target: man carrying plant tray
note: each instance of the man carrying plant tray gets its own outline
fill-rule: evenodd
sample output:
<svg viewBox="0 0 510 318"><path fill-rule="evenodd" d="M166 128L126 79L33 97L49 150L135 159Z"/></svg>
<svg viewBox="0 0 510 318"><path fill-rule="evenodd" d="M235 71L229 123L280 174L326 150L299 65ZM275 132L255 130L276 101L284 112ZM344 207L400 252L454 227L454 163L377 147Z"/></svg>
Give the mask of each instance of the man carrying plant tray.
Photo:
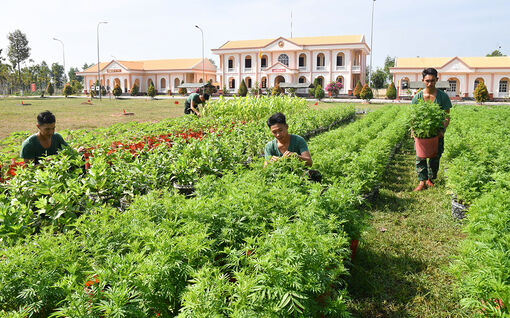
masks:
<svg viewBox="0 0 510 318"><path fill-rule="evenodd" d="M281 113L276 113L267 120L267 124L275 138L274 140L268 142L265 147L265 151L266 166L269 162L273 162L283 157L296 156L299 160L304 161L307 166L312 166L313 163L311 157L307 144L303 137L288 133L288 124L287 126L285 115Z"/></svg>
<svg viewBox="0 0 510 318"><path fill-rule="evenodd" d="M193 93L186 99L185 104L184 114L190 114L193 112L196 116L200 117L198 106L200 104L205 104L205 100L206 102L209 98L209 95L205 93L205 94L200 95L197 93Z"/></svg>
<svg viewBox="0 0 510 318"><path fill-rule="evenodd" d="M413 191L420 191L428 187L433 187L434 185L433 180L436 179L439 167L440 158L444 150L444 134L449 124L449 117L445 114L449 113L452 106L449 96L444 92L435 87L438 77L437 69L432 68L423 69L422 76L422 80L425 85L425 89L417 93L412 100L412 104L417 104L423 101L438 104L441 110L445 112L444 114L439 114L443 119L442 126L440 122L437 131L437 135L439 138L437 155L429 159L427 164L427 158L416 157L416 168L419 184ZM415 136L419 138L421 136Z"/></svg>

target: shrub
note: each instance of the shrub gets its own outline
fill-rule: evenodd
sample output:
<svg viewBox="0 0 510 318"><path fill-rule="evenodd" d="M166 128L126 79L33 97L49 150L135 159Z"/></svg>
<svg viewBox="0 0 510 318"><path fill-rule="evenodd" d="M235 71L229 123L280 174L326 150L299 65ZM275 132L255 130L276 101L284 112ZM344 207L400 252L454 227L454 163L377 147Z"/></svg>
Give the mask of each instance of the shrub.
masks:
<svg viewBox="0 0 510 318"><path fill-rule="evenodd" d="M52 83L50 82L48 85L46 90L49 95L52 96L54 92L54 87Z"/></svg>
<svg viewBox="0 0 510 318"><path fill-rule="evenodd" d="M296 88L289 88L288 90L288 94L291 96L295 96L296 92Z"/></svg>
<svg viewBox="0 0 510 318"><path fill-rule="evenodd" d="M485 82L480 82L477 86L473 93L475 99L479 104L483 104L483 103L488 101L490 97L486 86L484 83Z"/></svg>
<svg viewBox="0 0 510 318"><path fill-rule="evenodd" d="M138 95L139 92L139 88L137 84L134 84L132 88L131 89L130 94L131 96L135 96Z"/></svg>
<svg viewBox="0 0 510 318"><path fill-rule="evenodd" d="M394 82L391 82L387 89L386 93L386 97L389 99L393 99L392 100L396 98L396 90Z"/></svg>
<svg viewBox="0 0 510 318"><path fill-rule="evenodd" d="M246 84L244 80L244 78L241 82L238 92L238 95L244 97L246 96L248 92Z"/></svg>
<svg viewBox="0 0 510 318"><path fill-rule="evenodd" d="M276 84L273 88L271 94L271 95L276 96L283 94L283 89L278 85L280 84Z"/></svg>
<svg viewBox="0 0 510 318"><path fill-rule="evenodd" d="M71 85L73 89L73 94L77 94L80 95L83 89L83 87L82 83L76 80L72 80L71 83Z"/></svg>
<svg viewBox="0 0 510 318"><path fill-rule="evenodd" d="M315 89L315 91L314 95L316 99L321 100L323 97L324 99L325 93L323 89L322 89L321 85L317 85Z"/></svg>
<svg viewBox="0 0 510 318"><path fill-rule="evenodd" d="M343 87L343 84L339 82L330 82L326 87L326 91L332 96L338 96L340 89L344 88Z"/></svg>
<svg viewBox="0 0 510 318"><path fill-rule="evenodd" d="M360 97L365 100L368 101L373 98L373 92L369 86L367 85L369 84L365 84L362 89L360 93Z"/></svg>
<svg viewBox="0 0 510 318"><path fill-rule="evenodd" d="M439 105L433 102L428 102L423 100L419 100L418 104L412 104L409 119L409 123L412 130L414 136L418 138L429 138L437 136L439 130L443 127L443 123L447 115L445 111L441 109Z"/></svg>
<svg viewBox="0 0 510 318"><path fill-rule="evenodd" d="M360 81L358 81L354 90L353 95L357 97L358 98L360 98L360 94L362 89L362 86Z"/></svg>
<svg viewBox="0 0 510 318"><path fill-rule="evenodd" d="M151 97L152 98L154 98L156 95L156 90L152 82L151 81L151 85L148 87L147 91L147 95Z"/></svg>
<svg viewBox="0 0 510 318"><path fill-rule="evenodd" d="M118 97L122 94L122 90L120 86L121 85L116 84L114 87L113 92L112 90L113 95L117 98Z"/></svg>
<svg viewBox="0 0 510 318"><path fill-rule="evenodd" d="M63 90L63 94L66 98L73 93L73 89L70 83L66 83Z"/></svg>

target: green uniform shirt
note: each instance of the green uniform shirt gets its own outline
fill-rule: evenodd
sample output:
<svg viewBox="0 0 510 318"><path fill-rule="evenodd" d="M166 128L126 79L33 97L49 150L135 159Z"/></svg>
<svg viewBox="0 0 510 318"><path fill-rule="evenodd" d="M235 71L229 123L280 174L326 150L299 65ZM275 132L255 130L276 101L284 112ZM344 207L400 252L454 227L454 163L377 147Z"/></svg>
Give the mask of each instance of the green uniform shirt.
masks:
<svg viewBox="0 0 510 318"><path fill-rule="evenodd" d="M185 102L185 108L184 113L186 114L190 114L191 112L191 102L193 102L195 108L198 110L197 105L198 107L198 104L202 103L200 96L198 93L193 93L189 95Z"/></svg>
<svg viewBox="0 0 510 318"><path fill-rule="evenodd" d="M434 101L435 103L439 105L441 109L446 110L444 111L448 110L453 107L452 106L449 96L443 91L439 89L436 89L437 91L436 97ZM416 94L412 100L412 104L417 104L420 99L423 100L423 90Z"/></svg>
<svg viewBox="0 0 510 318"><path fill-rule="evenodd" d="M39 141L36 134L29 137L22 143L22 148L20 153L20 157L24 159L34 159L36 164L37 164L40 158L47 156L56 154L63 146L68 146L61 135L57 133L54 133L51 138L51 144L49 148L44 148Z"/></svg>
<svg viewBox="0 0 510 318"><path fill-rule="evenodd" d="M305 152L309 151L307 144L303 137L297 135L291 134L290 137L290 143L287 151L298 153L296 154L300 155ZM268 142L265 147L265 157L268 161L273 156L282 157L283 155L279 150L277 145L277 141L278 140L274 139Z"/></svg>

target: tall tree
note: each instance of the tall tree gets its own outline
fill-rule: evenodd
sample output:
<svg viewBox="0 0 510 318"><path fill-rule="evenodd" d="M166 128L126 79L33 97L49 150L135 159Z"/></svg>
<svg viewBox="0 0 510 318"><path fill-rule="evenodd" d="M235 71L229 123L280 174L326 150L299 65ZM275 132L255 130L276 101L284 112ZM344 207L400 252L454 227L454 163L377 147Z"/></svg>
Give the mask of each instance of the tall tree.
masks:
<svg viewBox="0 0 510 318"><path fill-rule="evenodd" d="M42 61L40 65L39 72L39 77L38 86L41 90L46 88L51 78L51 71L49 67L45 61Z"/></svg>
<svg viewBox="0 0 510 318"><path fill-rule="evenodd" d="M68 73L69 77L69 81L72 82L74 80L78 80L76 81L82 82L83 80L83 76L77 76L76 73L80 71L76 66L76 68L72 67L71 67Z"/></svg>
<svg viewBox="0 0 510 318"><path fill-rule="evenodd" d="M25 34L19 30L15 30L14 32L8 34L9 45L8 50L8 57L13 67L17 66L19 79L19 84L21 87L21 69L20 64L27 59L30 55L30 48L28 45L28 41Z"/></svg>
<svg viewBox="0 0 510 318"><path fill-rule="evenodd" d="M393 79L393 77L390 72L390 68L395 66L395 57L392 57L388 56L385 58L384 67L384 72L386 73L386 77L390 83Z"/></svg>
<svg viewBox="0 0 510 318"><path fill-rule="evenodd" d="M55 85L56 88L61 88L63 87L64 79L64 70L63 66L57 63L53 63L51 69L51 76Z"/></svg>
<svg viewBox="0 0 510 318"><path fill-rule="evenodd" d="M371 81L372 82L370 86L377 89L381 89L381 88L385 87L387 75L382 69L378 67L375 72L372 72Z"/></svg>
<svg viewBox="0 0 510 318"><path fill-rule="evenodd" d="M507 56L505 55L498 49L495 50L485 56L489 57L502 56Z"/></svg>

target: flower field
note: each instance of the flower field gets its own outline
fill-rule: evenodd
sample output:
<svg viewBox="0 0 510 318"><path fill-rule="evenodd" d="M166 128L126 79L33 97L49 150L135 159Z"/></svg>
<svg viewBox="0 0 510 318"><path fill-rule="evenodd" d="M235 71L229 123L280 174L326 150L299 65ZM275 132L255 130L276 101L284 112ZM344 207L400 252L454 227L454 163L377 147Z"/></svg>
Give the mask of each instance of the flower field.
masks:
<svg viewBox="0 0 510 318"><path fill-rule="evenodd" d="M351 243L361 238L369 223L366 206L377 191L396 150L409 133L409 107L395 105L384 106L356 120L354 106L345 106L322 110L312 110L303 99L286 97L248 98L212 102L201 117L189 116L152 123L126 123L89 131L77 130L60 132L72 147L86 146L86 153L80 154L70 148L45 161L38 167L23 167L11 161L25 135L13 134L3 142L9 143L1 152L0 213L0 314L9 317L349 317L347 279L352 258ZM509 120L510 112L493 113L488 109L456 108L452 112L452 123L446 143L448 187L454 190L458 197L471 205L466 230L468 235L456 264L465 304L491 315L507 313L508 291L508 220L508 165L503 159L509 148L506 140L478 145L483 139L463 138L469 129L490 133L493 139L506 135L509 124L495 130L495 125ZM290 132L307 137L315 168L322 173L322 183L310 181L303 163L294 159L280 160L265 167L261 152L266 142L272 138L265 122L268 116L277 111L285 112ZM462 180L469 177L472 181L487 174L490 185L469 188ZM490 169L472 176L466 165L475 166L482 163ZM194 195L181 195L176 185L193 185ZM484 115L491 124L475 120ZM479 265L490 266L491 272L484 271Z"/></svg>
<svg viewBox="0 0 510 318"><path fill-rule="evenodd" d="M506 108L495 109L475 107L454 108L451 114L454 125L450 128L445 141L445 156L447 160L447 184L460 201L469 205L466 225L464 230L468 238L461 243L459 255L454 264L453 269L459 279L464 305L488 316L508 316L510 312L508 307L510 303L510 170L510 109Z"/></svg>

